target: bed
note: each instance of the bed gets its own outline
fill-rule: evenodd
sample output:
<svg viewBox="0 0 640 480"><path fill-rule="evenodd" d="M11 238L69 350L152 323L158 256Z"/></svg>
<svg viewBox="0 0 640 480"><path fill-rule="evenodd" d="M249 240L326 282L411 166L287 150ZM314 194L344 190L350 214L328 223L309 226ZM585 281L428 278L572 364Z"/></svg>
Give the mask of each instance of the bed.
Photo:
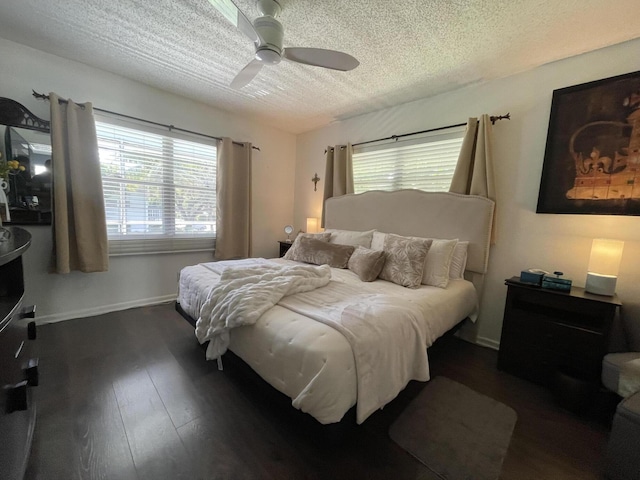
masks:
<svg viewBox="0 0 640 480"><path fill-rule="evenodd" d="M389 234L426 239L455 239L466 244L466 264L462 278L450 278L445 288L428 285L409 288L381 279L365 283L350 269L331 268L331 284L310 292L287 296L259 317L255 323L229 330L228 348L272 386L292 399L292 406L311 415L322 424L338 423L347 411L356 405L358 424L394 398L410 380L427 381L429 377L426 349L438 338L464 320L475 318L487 266L494 203L486 198L454 194L402 190L394 192L370 192L333 198L326 201L326 229L341 232L366 232L374 230L378 242ZM394 317L391 309L408 309L413 328L406 328L397 341L400 348L387 341L360 346L349 334L323 318L331 313L344 316L352 294L360 297L358 312L384 298L383 310L371 309L374 315ZM210 293L226 270L220 261L184 267L180 275L177 308L193 322L199 317ZM331 300L338 303L315 315L307 306L310 297L318 301ZM272 268L299 265L296 261L281 259L253 260L252 266L265 262ZM412 349L416 352L408 360L395 353ZM380 321L380 330L395 328L393 322ZM396 335L391 329L381 335L386 338ZM365 369L363 355L373 363ZM383 374L378 379L371 377L378 371Z"/></svg>

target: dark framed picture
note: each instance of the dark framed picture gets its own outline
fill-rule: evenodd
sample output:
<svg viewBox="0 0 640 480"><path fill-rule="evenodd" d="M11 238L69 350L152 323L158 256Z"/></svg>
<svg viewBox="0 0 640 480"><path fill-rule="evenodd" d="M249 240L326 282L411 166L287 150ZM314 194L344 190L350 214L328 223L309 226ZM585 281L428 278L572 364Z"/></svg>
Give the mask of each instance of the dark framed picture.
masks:
<svg viewBox="0 0 640 480"><path fill-rule="evenodd" d="M537 208L538 213L640 215L640 71L560 89L553 92L550 120Z"/></svg>

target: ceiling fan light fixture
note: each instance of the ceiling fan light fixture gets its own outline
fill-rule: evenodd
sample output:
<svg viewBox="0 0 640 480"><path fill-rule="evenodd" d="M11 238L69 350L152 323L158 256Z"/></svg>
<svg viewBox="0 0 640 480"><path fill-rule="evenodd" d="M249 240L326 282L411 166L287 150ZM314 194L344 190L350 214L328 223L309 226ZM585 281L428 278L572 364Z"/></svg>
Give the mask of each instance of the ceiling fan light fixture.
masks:
<svg viewBox="0 0 640 480"><path fill-rule="evenodd" d="M278 53L268 48L263 48L256 51L255 58L265 64L270 65L275 65L280 63L281 59L281 55Z"/></svg>

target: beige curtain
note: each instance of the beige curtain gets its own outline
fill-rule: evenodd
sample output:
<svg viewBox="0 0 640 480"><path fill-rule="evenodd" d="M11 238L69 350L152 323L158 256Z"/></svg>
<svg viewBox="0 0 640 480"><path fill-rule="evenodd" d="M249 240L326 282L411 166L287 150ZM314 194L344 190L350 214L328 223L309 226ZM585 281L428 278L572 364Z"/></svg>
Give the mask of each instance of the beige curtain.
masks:
<svg viewBox="0 0 640 480"><path fill-rule="evenodd" d="M496 202L496 194L493 162L491 122L488 115L484 114L479 118L469 118L465 135L459 157L449 191L451 192L469 195L476 195L486 197ZM495 210L492 232L492 244L496 239L496 233Z"/></svg>
<svg viewBox="0 0 640 480"><path fill-rule="evenodd" d="M224 138L219 144L217 159L217 171L216 175L217 187L217 195L216 244L214 258L218 260L222 260L251 257L251 169L252 147L250 143L239 144L235 143L229 138Z"/></svg>
<svg viewBox="0 0 640 480"><path fill-rule="evenodd" d="M353 149L351 144L328 147L325 151L325 176L322 217L320 226L324 227L325 221L324 202L329 198L348 194L354 192L352 159Z"/></svg>
<svg viewBox="0 0 640 480"><path fill-rule="evenodd" d="M76 270L83 272L102 272L108 270L108 244L103 194L98 149L92 104L76 104L71 101L60 103L58 95L50 92L53 190L53 219L54 259L53 272L61 274Z"/></svg>

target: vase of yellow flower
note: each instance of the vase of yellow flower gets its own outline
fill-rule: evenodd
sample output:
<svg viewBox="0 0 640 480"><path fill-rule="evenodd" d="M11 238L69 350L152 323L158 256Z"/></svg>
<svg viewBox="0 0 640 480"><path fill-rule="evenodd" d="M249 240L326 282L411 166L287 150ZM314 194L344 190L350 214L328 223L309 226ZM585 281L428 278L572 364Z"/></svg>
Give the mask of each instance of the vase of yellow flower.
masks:
<svg viewBox="0 0 640 480"><path fill-rule="evenodd" d="M25 166L21 165L18 160L10 160L5 162L0 162L0 178L4 178L3 179L8 182L11 175L15 175L22 171L25 171Z"/></svg>
<svg viewBox="0 0 640 480"><path fill-rule="evenodd" d="M10 160L5 162L0 162L0 187L6 192L8 199L10 205L15 206L19 205L19 200L17 196L16 181L16 176L25 171L26 167L17 160Z"/></svg>

